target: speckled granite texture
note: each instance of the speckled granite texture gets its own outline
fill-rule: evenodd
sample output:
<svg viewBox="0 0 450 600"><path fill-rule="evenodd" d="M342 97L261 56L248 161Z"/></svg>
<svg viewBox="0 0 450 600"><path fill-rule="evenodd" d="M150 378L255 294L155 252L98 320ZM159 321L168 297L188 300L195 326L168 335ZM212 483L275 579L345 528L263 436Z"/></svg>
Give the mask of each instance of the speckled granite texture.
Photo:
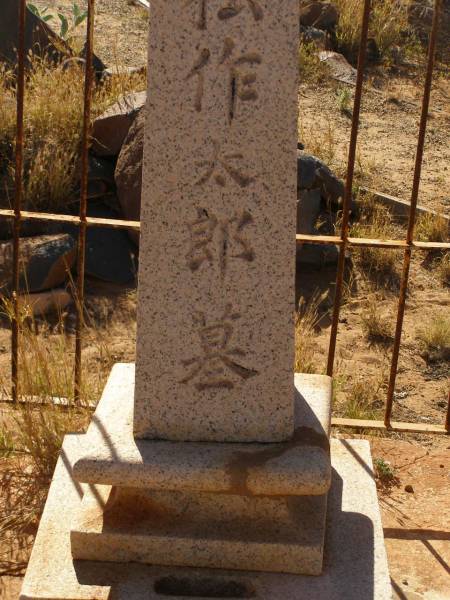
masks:
<svg viewBox="0 0 450 600"><path fill-rule="evenodd" d="M138 437L196 441L283 441L293 435L294 298L296 213L298 81L298 2L263 0L233 2L221 7L219 2L175 0L153 3L149 44L149 93L144 156L139 285L136 401L134 428Z"/></svg>
<svg viewBox="0 0 450 600"><path fill-rule="evenodd" d="M324 573L318 577L301 576L282 574L211 570L83 561L72 562L70 545L70 524L79 513L81 497L88 486L79 484L72 476L72 467L75 461L85 453L90 442L87 436L67 436L59 459L22 588L21 600L145 600L156 600L171 597L183 598L189 591L189 597L199 597L215 593L215 597L253 598L257 600L295 600L303 598L310 600L392 600L392 595L375 484L373 480L369 443L361 440L332 440L331 447L333 478L328 501L328 526L325 547Z"/></svg>
<svg viewBox="0 0 450 600"><path fill-rule="evenodd" d="M89 428L91 444L86 448L86 454L77 461L74 471L77 479L82 482L152 489L263 495L320 495L328 492L331 476L328 438L330 429L331 379L320 375L295 375L295 436L288 442L276 444L210 443L136 440L132 433L134 374L134 364L116 364L113 369Z"/></svg>

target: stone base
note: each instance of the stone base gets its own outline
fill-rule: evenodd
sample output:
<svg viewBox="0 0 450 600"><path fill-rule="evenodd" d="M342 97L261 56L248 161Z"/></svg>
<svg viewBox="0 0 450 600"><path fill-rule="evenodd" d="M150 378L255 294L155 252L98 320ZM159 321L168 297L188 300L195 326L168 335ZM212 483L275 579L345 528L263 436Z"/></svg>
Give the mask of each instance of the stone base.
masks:
<svg viewBox="0 0 450 600"><path fill-rule="evenodd" d="M136 440L133 435L134 365L118 364L113 369L89 428L85 455L74 467L75 479L91 484L74 522L71 536L73 557L77 559L144 563L188 567L202 567L319 575L322 569L327 495L331 479L329 446L331 381L329 377L314 375L295 375L295 434L291 440L281 443L176 442L160 440Z"/></svg>
<svg viewBox="0 0 450 600"><path fill-rule="evenodd" d="M359 440L332 440L331 449L333 472L331 489L328 498L328 522L323 575L314 578L295 575L150 566L137 564L73 561L70 546L70 527L80 510L81 498L89 486L80 484L73 478L73 464L85 454L89 443L85 436L66 436L42 518L20 596L21 600L123 600L139 599L154 600L175 597L254 598L258 600L296 600L304 597L310 600L392 600L392 595L376 491L374 483L368 442Z"/></svg>
<svg viewBox="0 0 450 600"><path fill-rule="evenodd" d="M152 491L101 486L92 486L85 494L71 531L72 556L77 559L97 560L117 562L138 562L161 565L279 572L312 575L319 575L322 571L326 510L326 496L260 497L203 493Z"/></svg>
<svg viewBox="0 0 450 600"><path fill-rule="evenodd" d="M115 364L88 430L90 443L74 467L75 478L80 482L142 489L221 493L238 495L287 496L322 495L328 492L331 476L329 449L330 418L332 387L331 378L319 375L295 374L295 394L292 400L295 408L295 435L288 442L264 444L258 443L183 442L135 439L133 435L134 364Z"/></svg>

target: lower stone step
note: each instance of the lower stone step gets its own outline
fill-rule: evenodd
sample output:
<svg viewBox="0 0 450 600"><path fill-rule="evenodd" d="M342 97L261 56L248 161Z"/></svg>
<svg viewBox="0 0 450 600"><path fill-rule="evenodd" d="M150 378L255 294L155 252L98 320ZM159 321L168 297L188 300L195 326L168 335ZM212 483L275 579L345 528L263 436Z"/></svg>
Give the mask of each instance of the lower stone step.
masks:
<svg viewBox="0 0 450 600"><path fill-rule="evenodd" d="M122 562L135 562L171 566L197 567L319 575L322 569L327 496L263 497L171 491L153 491L105 486L90 486L85 494L71 531L72 556L76 559Z"/></svg>

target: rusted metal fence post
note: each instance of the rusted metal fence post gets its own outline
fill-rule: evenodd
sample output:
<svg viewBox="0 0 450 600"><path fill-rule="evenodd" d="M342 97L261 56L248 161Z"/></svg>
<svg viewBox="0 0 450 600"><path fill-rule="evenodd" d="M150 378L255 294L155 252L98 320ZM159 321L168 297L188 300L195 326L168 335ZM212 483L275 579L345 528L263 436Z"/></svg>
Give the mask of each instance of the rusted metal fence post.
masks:
<svg viewBox="0 0 450 600"><path fill-rule="evenodd" d="M427 66L420 122L416 155L408 225L406 239L407 247L404 253L403 267L400 288L397 319L387 398L384 421L386 426L390 428L393 402L401 341L409 276L416 215L416 210L419 192L427 123L434 65L437 34L442 0L435 0L432 25L429 42Z"/></svg>
<svg viewBox="0 0 450 600"><path fill-rule="evenodd" d="M332 376L333 372L339 319L341 304L349 224L350 213L353 189L354 173L358 135L361 104L367 48L367 44L371 7L371 0L364 0L360 44L358 56L356 86L352 119L351 136L350 141L344 199L342 213L341 242L339 253L335 291L335 296L329 347L327 367L327 375Z"/></svg>
<svg viewBox="0 0 450 600"><path fill-rule="evenodd" d="M77 268L77 295L76 299L77 315L75 349L74 392L74 401L79 401L81 396L82 382L82 335L84 324L84 291L86 242L87 214L88 170L88 153L90 140L92 91L93 87L93 49L95 0L88 0L88 10L85 61L84 104L82 139L80 200Z"/></svg>
<svg viewBox="0 0 450 600"><path fill-rule="evenodd" d="M19 257L20 245L21 212L23 193L23 165L24 143L24 103L25 81L25 32L26 4L25 0L20 0L18 4L18 42L17 46L18 58L16 80L16 98L17 104L16 125L15 160L15 187L13 233L13 270L12 291L13 309L11 351L11 365L12 397L14 402L18 402L19 390L19 351L20 317L19 300L20 262Z"/></svg>

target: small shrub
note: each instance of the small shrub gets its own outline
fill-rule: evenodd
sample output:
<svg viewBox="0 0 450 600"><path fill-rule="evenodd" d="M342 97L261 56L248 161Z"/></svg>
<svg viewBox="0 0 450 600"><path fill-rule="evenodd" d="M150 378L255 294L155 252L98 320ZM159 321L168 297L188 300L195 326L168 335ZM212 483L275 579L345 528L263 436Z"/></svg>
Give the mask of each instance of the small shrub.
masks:
<svg viewBox="0 0 450 600"><path fill-rule="evenodd" d="M380 311L380 307L375 296L372 296L367 304L367 308L361 315L363 330L368 340L374 343L387 344L391 343L393 339L393 333L391 324L388 315Z"/></svg>
<svg viewBox="0 0 450 600"><path fill-rule="evenodd" d="M348 116L351 116L351 94L348 87L342 86L337 91L337 104L340 112Z"/></svg>
<svg viewBox="0 0 450 600"><path fill-rule="evenodd" d="M398 485L399 481L394 469L390 464L382 458L376 458L374 461L374 465L375 477L379 485L384 488L389 488L394 485Z"/></svg>
<svg viewBox="0 0 450 600"><path fill-rule="evenodd" d="M416 335L420 345L422 354L428 362L438 362L450 360L450 317L443 315L438 315L417 330Z"/></svg>
<svg viewBox="0 0 450 600"><path fill-rule="evenodd" d="M326 65L320 60L317 54L317 49L314 44L301 42L299 46L299 64L300 82L301 84L306 83L319 83L325 80L328 74Z"/></svg>

